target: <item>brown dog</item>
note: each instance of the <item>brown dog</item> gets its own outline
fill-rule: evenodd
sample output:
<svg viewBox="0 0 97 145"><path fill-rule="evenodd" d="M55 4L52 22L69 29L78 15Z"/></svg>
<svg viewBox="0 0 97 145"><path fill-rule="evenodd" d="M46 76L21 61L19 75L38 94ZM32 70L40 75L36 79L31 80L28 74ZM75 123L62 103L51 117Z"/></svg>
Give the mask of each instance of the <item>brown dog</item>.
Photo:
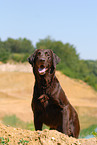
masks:
<svg viewBox="0 0 97 145"><path fill-rule="evenodd" d="M51 129L55 129L61 132L67 134L65 135L72 136L78 138L79 133L80 129L79 123L78 116L75 110L69 102L63 90L60 85L60 84L55 75L56 64L58 64L60 60L59 57L54 54L52 50L46 49L48 50L42 49L37 49L28 59L29 63L32 65L34 74L35 76L35 81L34 92L32 102L32 107L34 115L34 121L35 129L38 130L42 130L42 127L43 123L51 127L49 128Z"/></svg>

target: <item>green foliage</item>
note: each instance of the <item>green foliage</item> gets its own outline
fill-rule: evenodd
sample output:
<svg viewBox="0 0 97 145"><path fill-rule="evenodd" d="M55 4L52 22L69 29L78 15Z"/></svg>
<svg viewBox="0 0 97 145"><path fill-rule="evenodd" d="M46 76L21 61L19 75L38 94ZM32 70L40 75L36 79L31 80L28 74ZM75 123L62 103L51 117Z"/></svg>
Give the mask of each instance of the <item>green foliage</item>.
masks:
<svg viewBox="0 0 97 145"><path fill-rule="evenodd" d="M5 64L8 60L10 55L10 50L5 47L3 42L0 40L0 61L4 62Z"/></svg>
<svg viewBox="0 0 97 145"><path fill-rule="evenodd" d="M21 39L23 38L15 39L17 40L10 38L7 39L7 40L3 42L0 40L0 61L1 61L5 63L10 60L12 60L18 62L23 62L27 61L27 57L35 50L33 45L32 45L31 41L26 39L27 38Z"/></svg>
<svg viewBox="0 0 97 145"><path fill-rule="evenodd" d="M44 124L42 130L46 129L50 129L49 128L48 126Z"/></svg>
<svg viewBox="0 0 97 145"><path fill-rule="evenodd" d="M0 61L4 62L5 64L9 59L10 55L9 51L7 51L2 48L0 48Z"/></svg>
<svg viewBox="0 0 97 145"><path fill-rule="evenodd" d="M0 144L5 145L9 145L9 138L6 138L0 137Z"/></svg>
<svg viewBox="0 0 97 145"><path fill-rule="evenodd" d="M18 143L18 144L22 145L26 145L30 142L29 141L21 139L20 139Z"/></svg>
<svg viewBox="0 0 97 145"><path fill-rule="evenodd" d="M95 135L93 136L97 138L97 132L94 131L92 134Z"/></svg>
<svg viewBox="0 0 97 145"><path fill-rule="evenodd" d="M97 135L97 132L95 132L96 127L97 129L97 124L93 125L92 125L88 128L81 130L80 134L80 138L83 138L87 136L88 135Z"/></svg>
<svg viewBox="0 0 97 145"><path fill-rule="evenodd" d="M0 144L5 145L9 145L9 140L10 142L9 138L0 137ZM30 142L29 141L22 139L20 139L18 143L18 144L22 145L26 145Z"/></svg>
<svg viewBox="0 0 97 145"><path fill-rule="evenodd" d="M27 61L27 59L29 56L29 54L27 53L20 53L22 54L18 53L12 53L10 56L10 60L12 60L16 62L22 62L22 63Z"/></svg>
<svg viewBox="0 0 97 145"><path fill-rule="evenodd" d="M5 49L6 48L7 48L11 51L9 52L16 53L31 53L32 52L34 48L30 40L25 39L27 38L21 39L21 38L14 40L16 39L8 38L7 41L4 42Z"/></svg>
<svg viewBox="0 0 97 145"><path fill-rule="evenodd" d="M28 123L27 124L26 129L33 131L35 130L34 125L34 123L32 122Z"/></svg>

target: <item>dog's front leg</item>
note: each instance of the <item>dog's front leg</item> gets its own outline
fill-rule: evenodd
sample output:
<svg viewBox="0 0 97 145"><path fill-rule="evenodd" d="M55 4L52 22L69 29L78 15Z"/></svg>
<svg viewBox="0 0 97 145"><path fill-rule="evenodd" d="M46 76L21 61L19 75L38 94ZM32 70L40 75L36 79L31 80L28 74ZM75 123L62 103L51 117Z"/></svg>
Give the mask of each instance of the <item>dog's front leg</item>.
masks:
<svg viewBox="0 0 97 145"><path fill-rule="evenodd" d="M62 112L62 132L67 135L68 135L69 127L69 114L68 109L69 108L65 107Z"/></svg>
<svg viewBox="0 0 97 145"><path fill-rule="evenodd" d="M34 113L34 122L35 130L42 130L42 127L43 123L41 121L39 113Z"/></svg>

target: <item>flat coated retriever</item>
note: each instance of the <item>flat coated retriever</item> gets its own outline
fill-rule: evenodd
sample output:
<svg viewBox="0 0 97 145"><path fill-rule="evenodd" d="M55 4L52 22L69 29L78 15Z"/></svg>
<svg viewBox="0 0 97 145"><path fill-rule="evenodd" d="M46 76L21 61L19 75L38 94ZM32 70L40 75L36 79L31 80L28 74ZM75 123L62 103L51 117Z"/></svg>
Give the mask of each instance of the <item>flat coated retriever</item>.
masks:
<svg viewBox="0 0 97 145"><path fill-rule="evenodd" d="M49 128L51 129L55 129L69 136L71 136L77 138L78 138L80 127L77 113L75 110L69 102L62 88L61 87L59 82L55 75L56 64L58 64L60 60L60 59L52 50L48 49L37 49L28 59L29 63L31 64L33 68L33 72L35 76L35 83L33 97L31 106L34 114L34 120L35 130L42 130L42 127L43 123L51 127Z"/></svg>

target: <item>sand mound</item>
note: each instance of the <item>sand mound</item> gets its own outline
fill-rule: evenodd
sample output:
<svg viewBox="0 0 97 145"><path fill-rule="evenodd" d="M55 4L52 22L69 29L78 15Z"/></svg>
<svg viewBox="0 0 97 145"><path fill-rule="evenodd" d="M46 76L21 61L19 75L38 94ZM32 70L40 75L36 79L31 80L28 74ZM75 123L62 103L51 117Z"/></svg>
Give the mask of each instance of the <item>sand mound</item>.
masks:
<svg viewBox="0 0 97 145"><path fill-rule="evenodd" d="M19 128L15 128L7 126L4 125L0 123L0 143L2 143L2 141L7 143L11 145L21 144L26 145L26 144L29 145L97 145L97 140L96 138L86 139L77 139L70 137L67 136L57 131L53 130L48 130L46 129L42 131L34 131L24 130Z"/></svg>

